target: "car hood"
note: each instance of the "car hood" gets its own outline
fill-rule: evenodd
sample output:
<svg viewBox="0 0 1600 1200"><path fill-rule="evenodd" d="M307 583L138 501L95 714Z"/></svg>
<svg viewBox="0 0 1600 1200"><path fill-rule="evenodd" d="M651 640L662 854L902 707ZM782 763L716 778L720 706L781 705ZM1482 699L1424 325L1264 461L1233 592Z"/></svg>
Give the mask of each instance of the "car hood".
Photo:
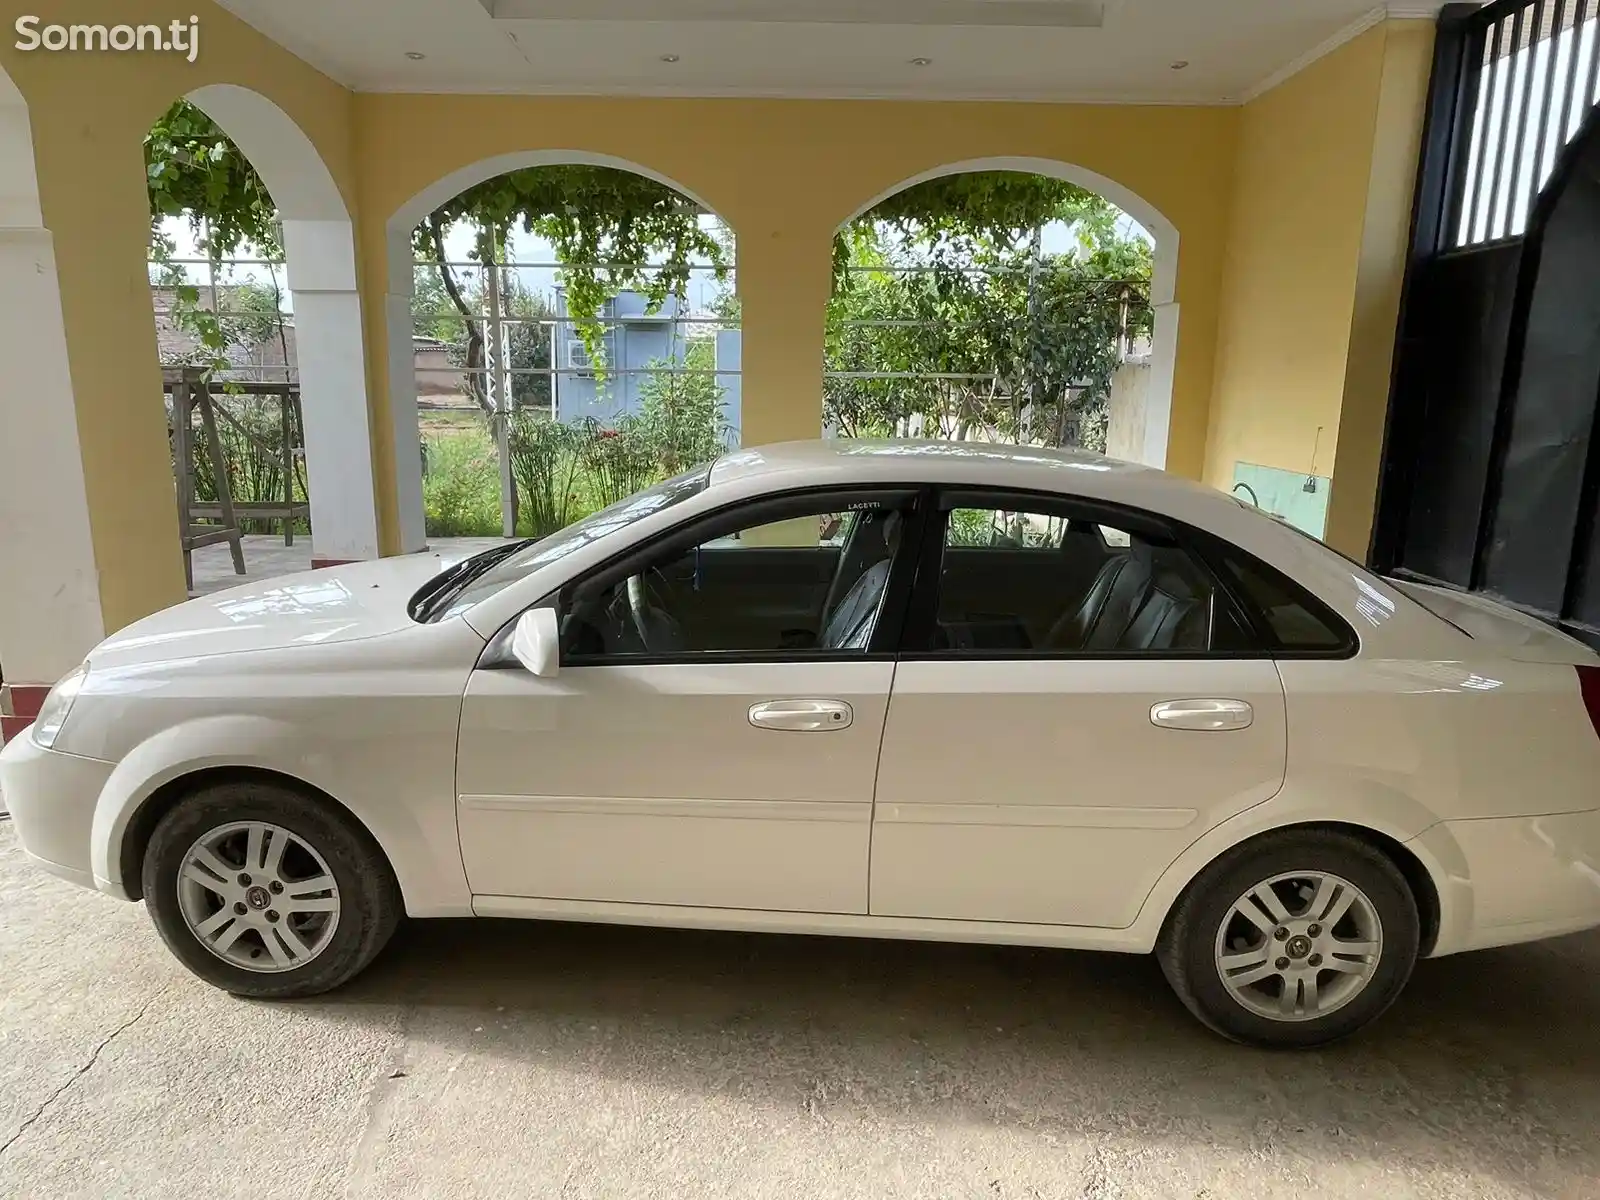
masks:
<svg viewBox="0 0 1600 1200"><path fill-rule="evenodd" d="M343 642L373 637L413 625L406 604L424 582L468 553L441 554L432 552L368 561L271 578L197 598L144 618L104 640L89 656L90 665L117 666L195 658L298 645Z"/></svg>

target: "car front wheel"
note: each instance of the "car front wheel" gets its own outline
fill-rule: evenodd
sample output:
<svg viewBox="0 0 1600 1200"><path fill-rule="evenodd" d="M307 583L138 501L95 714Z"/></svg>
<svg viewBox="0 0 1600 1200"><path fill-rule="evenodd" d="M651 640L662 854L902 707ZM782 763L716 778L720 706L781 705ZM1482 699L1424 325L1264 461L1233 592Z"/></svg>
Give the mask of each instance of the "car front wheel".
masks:
<svg viewBox="0 0 1600 1200"><path fill-rule="evenodd" d="M144 896L156 927L171 951L197 976L234 994L263 998L294 998L325 992L346 982L369 964L393 933L401 911L400 896L387 862L371 837L342 812L289 788L254 780L208 785L179 801L158 823L145 854L142 876Z"/></svg>
<svg viewBox="0 0 1600 1200"><path fill-rule="evenodd" d="M1310 1047L1345 1037L1373 1021L1394 1002L1410 977L1419 950L1421 929L1416 901L1402 873L1381 851L1357 837L1333 830L1288 830L1254 839L1210 865L1190 886L1171 913L1156 950L1163 970L1181 1000L1205 1025L1233 1040L1266 1047Z"/></svg>

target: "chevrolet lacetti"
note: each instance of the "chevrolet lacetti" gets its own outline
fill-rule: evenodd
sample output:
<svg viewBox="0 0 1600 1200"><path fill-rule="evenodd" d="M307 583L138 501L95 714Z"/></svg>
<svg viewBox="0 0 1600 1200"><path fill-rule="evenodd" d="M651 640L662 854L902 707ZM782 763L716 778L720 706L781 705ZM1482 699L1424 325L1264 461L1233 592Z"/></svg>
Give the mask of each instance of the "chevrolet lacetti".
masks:
<svg viewBox="0 0 1600 1200"><path fill-rule="evenodd" d="M1231 496L1146 468L1080 453L982 445L832 441L745 449L650 488L542 540L505 545L449 565L427 553L312 572L196 599L122 629L54 688L30 732L0 752L0 782L24 847L47 871L147 907L170 950L201 978L242 996L301 997L343 984L378 955L401 917L500 916L1154 952L1181 1001L1213 1030L1246 1043L1304 1047L1351 1033L1394 1003L1419 958L1548 937L1600 924L1600 658L1580 643L1493 601L1384 579Z"/></svg>

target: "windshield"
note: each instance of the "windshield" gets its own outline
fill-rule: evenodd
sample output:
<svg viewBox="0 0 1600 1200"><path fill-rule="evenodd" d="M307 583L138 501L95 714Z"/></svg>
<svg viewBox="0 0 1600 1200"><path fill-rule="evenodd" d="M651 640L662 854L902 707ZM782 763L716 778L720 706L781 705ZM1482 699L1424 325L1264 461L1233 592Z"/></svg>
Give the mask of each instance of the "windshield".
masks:
<svg viewBox="0 0 1600 1200"><path fill-rule="evenodd" d="M669 508L703 491L709 481L710 463L647 488L539 540L498 547L466 560L435 577L414 598L410 609L415 620L426 622L443 620L463 612L541 568L559 560L598 539L625 528L650 514Z"/></svg>

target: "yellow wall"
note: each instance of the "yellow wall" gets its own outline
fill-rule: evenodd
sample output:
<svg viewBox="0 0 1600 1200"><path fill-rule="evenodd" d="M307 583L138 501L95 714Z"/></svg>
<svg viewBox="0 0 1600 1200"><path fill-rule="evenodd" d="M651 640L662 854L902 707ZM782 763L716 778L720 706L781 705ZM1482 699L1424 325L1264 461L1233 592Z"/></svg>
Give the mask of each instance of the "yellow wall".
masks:
<svg viewBox="0 0 1600 1200"><path fill-rule="evenodd" d="M1390 22L1387 35L1367 198L1335 461L1337 473L1328 511L1327 541L1347 552L1363 557L1370 542L1382 452L1401 290L1409 244L1415 183L1435 33L1429 21Z"/></svg>
<svg viewBox="0 0 1600 1200"><path fill-rule="evenodd" d="M1204 479L1228 489L1237 461L1333 476L1329 537L1346 552L1365 553L1381 435L1432 36L1428 21L1388 21L1374 27L1242 108ZM1343 425L1348 410L1360 410L1352 427Z"/></svg>
<svg viewBox="0 0 1600 1200"><path fill-rule="evenodd" d="M109 631L185 596L147 266L149 223L141 144L151 125L174 100L205 84L224 82L250 87L274 98L315 142L348 201L354 194L350 164L350 94L208 0L196 0L182 12L198 14L202 41L197 61L190 65L181 54L18 52L9 35L0 44L0 63L29 103L44 222L53 234L104 620ZM136 23L141 9L165 25L177 11L170 6L115 0L38 0L27 9L44 23Z"/></svg>

